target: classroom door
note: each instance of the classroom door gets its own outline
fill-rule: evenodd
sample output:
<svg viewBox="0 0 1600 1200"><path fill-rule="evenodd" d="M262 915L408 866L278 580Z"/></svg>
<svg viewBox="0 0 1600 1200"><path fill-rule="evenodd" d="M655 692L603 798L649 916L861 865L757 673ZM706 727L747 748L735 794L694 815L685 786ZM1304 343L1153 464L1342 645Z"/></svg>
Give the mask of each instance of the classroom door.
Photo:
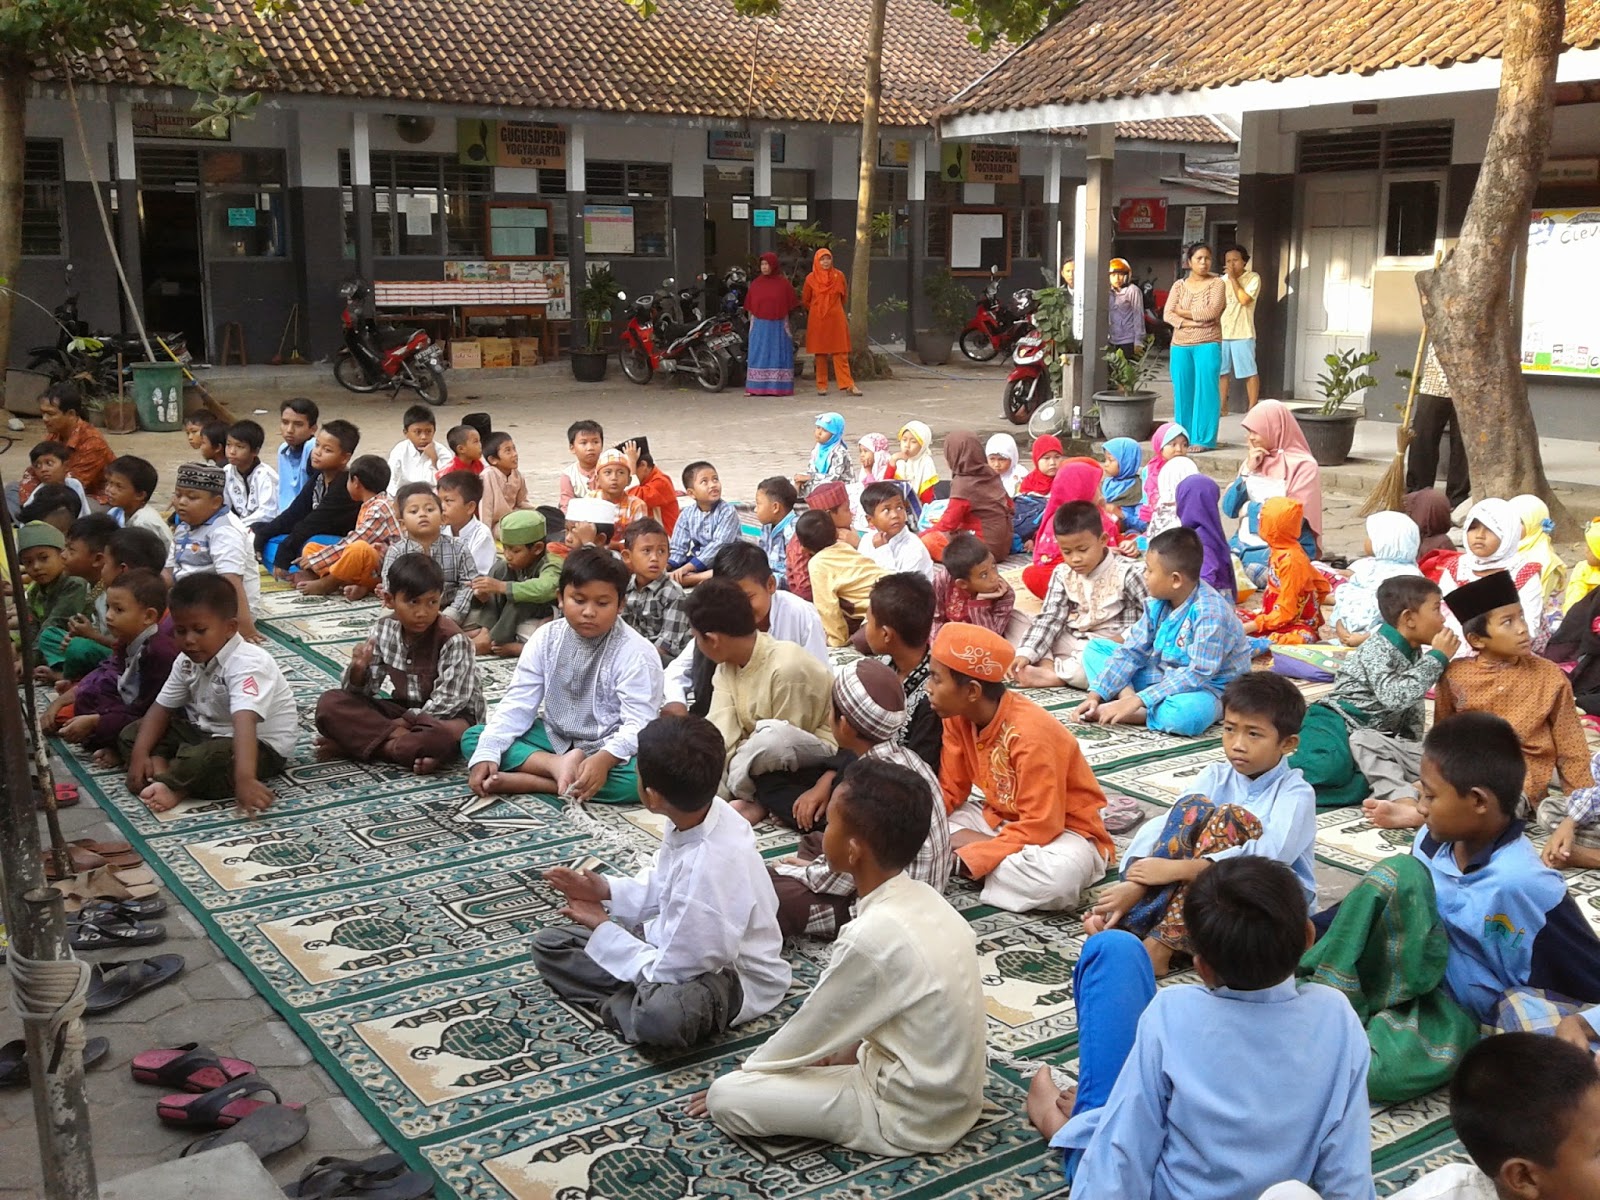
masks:
<svg viewBox="0 0 1600 1200"><path fill-rule="evenodd" d="M752 253L750 212L754 182L753 168L707 167L704 174L705 208L705 271L718 277L733 265L747 265Z"/></svg>
<svg viewBox="0 0 1600 1200"><path fill-rule="evenodd" d="M1350 176L1314 176L1307 182L1297 287L1298 321L1294 391L1297 399L1317 398L1317 377L1325 371L1324 356L1350 349L1365 350L1371 333L1378 183L1376 175Z"/></svg>
<svg viewBox="0 0 1600 1200"><path fill-rule="evenodd" d="M172 331L185 333L189 351L196 360L204 361L208 352L204 263L200 216L199 155L193 151L151 151L142 147L135 153L139 168L140 247L145 321L150 331Z"/></svg>

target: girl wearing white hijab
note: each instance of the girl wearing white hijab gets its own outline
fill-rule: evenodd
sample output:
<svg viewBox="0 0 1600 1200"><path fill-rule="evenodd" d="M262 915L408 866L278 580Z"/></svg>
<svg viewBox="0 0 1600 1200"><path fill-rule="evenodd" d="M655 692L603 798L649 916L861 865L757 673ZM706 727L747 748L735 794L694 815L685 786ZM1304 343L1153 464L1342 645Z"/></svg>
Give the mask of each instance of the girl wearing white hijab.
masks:
<svg viewBox="0 0 1600 1200"><path fill-rule="evenodd" d="M1464 527L1466 548L1444 568L1439 580L1441 591L1446 596L1459 587L1492 572L1503 570L1511 574L1519 595L1532 642L1532 652L1538 653L1548 640L1548 632L1543 626L1544 596L1541 563L1522 554L1519 547L1523 534L1523 521L1509 502L1498 497L1479 501L1469 512ZM1460 625L1446 604L1445 615L1447 626L1460 636ZM1469 657L1475 655L1464 637L1456 657Z"/></svg>
<svg viewBox="0 0 1600 1200"><path fill-rule="evenodd" d="M993 435L986 441L985 452L991 467L1000 477L1008 496L1015 497L1023 480L1029 472L1020 463L1020 452L1016 441L1012 435L1001 432ZM1003 464L997 463L997 459L1005 460Z"/></svg>
<svg viewBox="0 0 1600 1200"><path fill-rule="evenodd" d="M1141 540L1146 543L1162 532L1178 527L1181 523L1177 513L1176 495L1178 486L1183 480L1198 473L1199 468L1192 459L1185 457L1175 457L1165 463L1157 482L1156 502Z"/></svg>
<svg viewBox="0 0 1600 1200"><path fill-rule="evenodd" d="M1332 620L1340 641L1349 646L1357 645L1384 622L1377 601L1377 587L1386 580L1403 575L1420 575L1417 560L1422 537L1415 521L1404 513L1385 511L1368 516L1366 523L1366 555L1352 562L1349 578L1335 589Z"/></svg>

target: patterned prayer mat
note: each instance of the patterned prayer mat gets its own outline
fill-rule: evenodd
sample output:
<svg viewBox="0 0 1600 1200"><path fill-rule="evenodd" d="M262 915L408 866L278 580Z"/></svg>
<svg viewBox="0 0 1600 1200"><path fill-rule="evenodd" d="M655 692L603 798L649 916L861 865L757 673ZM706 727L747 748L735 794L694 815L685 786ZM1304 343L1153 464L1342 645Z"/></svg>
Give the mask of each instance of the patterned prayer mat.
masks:
<svg viewBox="0 0 1600 1200"><path fill-rule="evenodd" d="M509 797L469 815L461 768L424 779L381 764L315 761L310 752L314 706L378 616L378 607L276 592L264 597L262 627L300 702L302 742L284 777L272 782L279 803L259 821L241 821L228 804L193 803L157 817L126 792L121 772L98 770L62 743L58 749L84 784L260 991L303 1037L353 1102L415 1166L436 1172L443 1194L479 1200L720 1196L730 1200L832 1200L886 1193L919 1197L1065 1196L1057 1160L1037 1141L1021 1112L1028 1081L1042 1062L1072 1075L1078 1042L1070 976L1084 937L1080 920L1069 914L1009 914L984 906L971 883L952 883L950 899L977 933L989 1021L990 1067L983 1118L958 1147L939 1157L880 1160L811 1142L737 1142L683 1112L684 1100L736 1065L793 1013L828 961L831 947L804 938L789 945L796 983L776 1011L684 1054L647 1053L622 1044L583 1010L560 1001L543 983L526 949L532 932L559 919L560 898L542 880L543 868L592 856L611 872L633 871L659 845L660 825L635 806L572 807L543 797ZM1172 802L1184 778L1219 756L1215 739L1178 740L1140 728L1073 728L1107 786L1159 804ZM1440 1096L1373 1112L1375 1162L1385 1194L1455 1153ZM1346 814L1328 814L1322 870L1355 878L1370 858ZM1082 696L1062 689L1028 693L1065 721ZM796 836L769 824L757 832L764 855L789 854ZM514 663L487 665L497 695Z"/></svg>

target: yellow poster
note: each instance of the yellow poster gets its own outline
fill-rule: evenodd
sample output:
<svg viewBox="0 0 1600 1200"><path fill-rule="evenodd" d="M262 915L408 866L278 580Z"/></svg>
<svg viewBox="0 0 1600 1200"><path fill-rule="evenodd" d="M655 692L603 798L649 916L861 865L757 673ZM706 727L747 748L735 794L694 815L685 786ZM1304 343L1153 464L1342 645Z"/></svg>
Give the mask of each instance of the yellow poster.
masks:
<svg viewBox="0 0 1600 1200"><path fill-rule="evenodd" d="M564 126L479 119L457 120L459 161L468 165L547 169L564 169L566 164L567 130Z"/></svg>

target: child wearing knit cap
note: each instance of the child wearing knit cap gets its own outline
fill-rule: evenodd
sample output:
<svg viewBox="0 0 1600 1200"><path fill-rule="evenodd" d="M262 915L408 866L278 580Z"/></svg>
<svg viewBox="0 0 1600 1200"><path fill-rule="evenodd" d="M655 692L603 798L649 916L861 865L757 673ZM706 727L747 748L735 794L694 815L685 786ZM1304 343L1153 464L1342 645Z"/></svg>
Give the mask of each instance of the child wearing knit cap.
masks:
<svg viewBox="0 0 1600 1200"><path fill-rule="evenodd" d="M225 500L225 469L209 463L190 463L179 466L172 502L177 521L166 567L168 581L173 584L195 573L212 572L231 582L238 597L238 631L244 639L258 643L264 639L255 626L253 614L260 605L260 574L253 549L251 531L228 507Z"/></svg>

